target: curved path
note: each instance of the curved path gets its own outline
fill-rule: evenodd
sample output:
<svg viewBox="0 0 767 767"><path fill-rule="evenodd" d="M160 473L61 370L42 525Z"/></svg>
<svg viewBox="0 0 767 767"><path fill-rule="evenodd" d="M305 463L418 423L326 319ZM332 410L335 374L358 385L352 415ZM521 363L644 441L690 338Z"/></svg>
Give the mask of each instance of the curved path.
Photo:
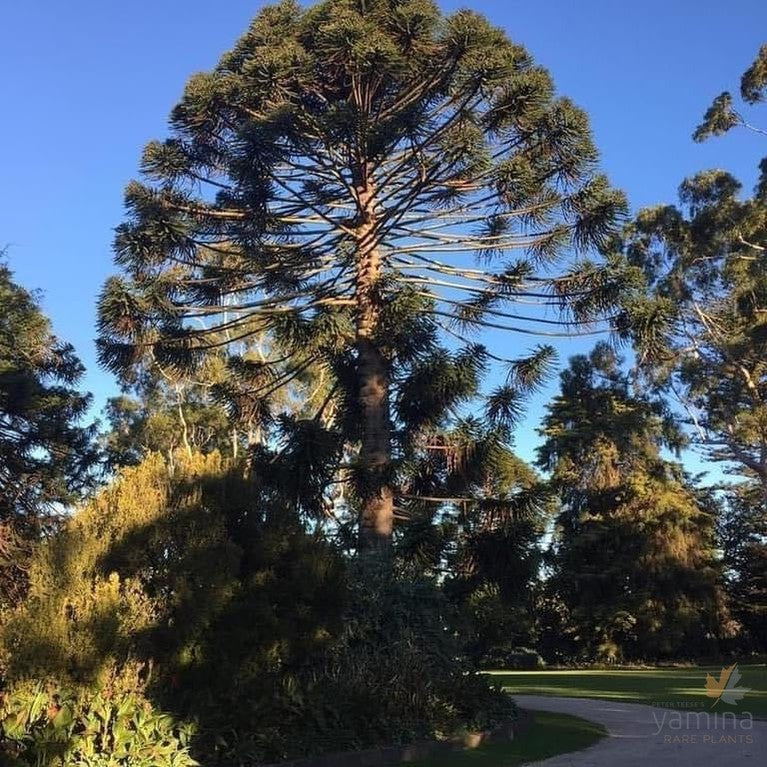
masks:
<svg viewBox="0 0 767 767"><path fill-rule="evenodd" d="M535 764L547 767L676 767L740 767L767 763L767 721L752 721L747 717L735 718L730 712L706 710L682 710L605 700L525 695L513 695L519 706L525 709L569 714L600 723L608 730L609 736L586 750L556 756Z"/></svg>

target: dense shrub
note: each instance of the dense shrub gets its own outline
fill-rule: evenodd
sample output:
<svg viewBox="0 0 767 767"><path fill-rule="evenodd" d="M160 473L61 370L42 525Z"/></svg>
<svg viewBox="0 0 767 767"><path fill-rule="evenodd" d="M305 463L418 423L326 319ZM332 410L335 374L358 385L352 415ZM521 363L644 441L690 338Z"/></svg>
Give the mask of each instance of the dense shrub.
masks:
<svg viewBox="0 0 767 767"><path fill-rule="evenodd" d="M545 664L540 654L534 649L523 647L519 647L513 649L506 657L506 668L525 670L535 670L543 668Z"/></svg>
<svg viewBox="0 0 767 767"><path fill-rule="evenodd" d="M460 644L452 626L451 608L435 585L427 579L401 579L383 576L379 579L355 578L344 631L323 660L313 671L319 694L311 708L318 718L309 725L316 731L311 740L342 742L349 748L394 742L404 742L447 734L463 728L487 729L514 714L511 700L499 691L488 688L485 679L469 672L469 668L460 657Z"/></svg>
<svg viewBox="0 0 767 767"><path fill-rule="evenodd" d="M505 599L498 588L492 584L484 584L468 595L463 603L459 603L462 619L462 632L465 653L481 668L506 668L510 655L520 646L535 642L535 629L532 612L521 599L514 603L509 599Z"/></svg>
<svg viewBox="0 0 767 767"><path fill-rule="evenodd" d="M87 752L118 760L113 735L85 725L95 706L115 723L118 711L137 711L171 764L183 765L190 754L206 766L279 760L320 752L387 744L440 735L467 727L485 727L512 714L512 703L468 671L461 660L449 609L433 581L360 571L361 564L350 564L319 534L309 534L296 516L264 491L263 485L224 465L217 454L177 459L172 477L163 459L155 455L129 470L77 513L62 532L39 549L30 572L30 595L25 605L10 613L0 631L0 653L9 681L4 700L3 746L7 755L30 764L53 747L64 766L90 764L76 755ZM49 704L20 728L14 717L43 679L45 699L72 710L73 719L62 732ZM131 729L135 749L145 736Z"/></svg>
<svg viewBox="0 0 767 767"><path fill-rule="evenodd" d="M294 704L282 691L290 688L290 669L301 666L339 630L344 589L342 561L321 539L306 534L295 518L252 508L258 490L213 455L178 461L172 478L161 456L150 456L142 465L130 469L76 514L61 533L39 549L30 571L30 595L25 605L7 616L0 635L9 688L5 698L10 706L28 683L50 679L58 690L70 690L77 700L106 692L118 706L131 695L151 701L156 710L171 712L179 722L194 722L198 731L193 750L201 755L228 748L227 730L233 722L271 742L270 727L279 725L283 707ZM252 754L260 757L264 749L259 746Z"/></svg>

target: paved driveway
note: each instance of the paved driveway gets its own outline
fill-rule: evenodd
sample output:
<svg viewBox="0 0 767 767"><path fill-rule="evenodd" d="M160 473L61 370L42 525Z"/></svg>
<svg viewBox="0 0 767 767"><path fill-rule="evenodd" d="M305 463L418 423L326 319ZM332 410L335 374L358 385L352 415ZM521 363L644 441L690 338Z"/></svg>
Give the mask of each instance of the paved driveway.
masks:
<svg viewBox="0 0 767 767"><path fill-rule="evenodd" d="M570 714L603 724L610 735L591 748L578 752L558 756L535 764L547 767L734 767L767 764L767 721L752 721L747 717L736 718L720 703L715 710L668 709L637 704L589 699L525 695L514 695L521 708Z"/></svg>

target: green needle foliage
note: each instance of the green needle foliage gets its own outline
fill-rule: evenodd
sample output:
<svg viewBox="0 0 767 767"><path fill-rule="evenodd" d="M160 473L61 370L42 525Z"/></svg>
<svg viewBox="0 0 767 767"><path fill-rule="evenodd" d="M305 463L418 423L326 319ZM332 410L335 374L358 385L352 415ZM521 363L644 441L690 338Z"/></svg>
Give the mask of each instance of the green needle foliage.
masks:
<svg viewBox="0 0 767 767"><path fill-rule="evenodd" d="M97 457L92 429L81 424L91 398L75 388L84 371L71 345L59 341L53 334L48 320L41 311L37 297L14 282L11 271L0 261L0 608L22 597L26 583L25 565L29 544L54 523L57 508L74 500L92 484L91 470Z"/></svg>
<svg viewBox="0 0 767 767"><path fill-rule="evenodd" d="M632 393L628 379L620 369L620 361L607 345L601 344L587 357L574 357L562 377L561 394L549 405L542 432L546 439L539 452L540 467L551 472L551 482L562 500L553 547L551 586L563 603L566 616L560 628L569 635L582 658L607 660L685 657L716 650L715 640L722 615L717 579L719 574L714 551L714 517L709 507L693 491L678 467L660 458L661 446L678 447L678 435L663 404Z"/></svg>
<svg viewBox="0 0 767 767"><path fill-rule="evenodd" d="M125 192L129 219L118 228L114 251L123 275L108 280L100 301L100 352L103 365L123 375L147 359L182 375L200 368L208 356L261 332L273 339L277 356L247 366L249 396L265 399L313 366L327 374L330 404L317 403L317 412L331 410L349 463L349 497L355 497L362 548L387 551L392 534L398 466L418 424L451 404L461 371L437 347L441 331L463 344L467 334L486 326L539 337L578 331L615 302L621 285L585 253L602 245L625 208L623 199L596 170L596 154L585 114L565 98L556 98L550 76L520 47L476 13L463 10L445 18L430 0L327 0L305 10L290 0L264 9L213 71L193 76L170 118L171 138L148 144L141 163L145 181L131 183ZM490 416L507 420L518 408L520 389L513 379L492 394ZM392 410L412 396L418 374L433 388L415 408ZM241 359L233 352L229 381L242 373ZM473 346L466 354L488 363L487 350ZM528 373L550 353L548 348L532 357Z"/></svg>
<svg viewBox="0 0 767 767"><path fill-rule="evenodd" d="M429 439L415 447L402 474L397 513L402 522L395 537L397 564L405 572L437 577L448 600L456 607L461 619L459 635L465 653L475 662L488 663L495 657L495 667L504 664L514 648L534 643L533 597L539 574L541 554L538 546L550 507L551 493L539 480L534 471L515 455L505 443L506 430L490 427L479 418L470 417L444 424L429 435Z"/></svg>
<svg viewBox="0 0 767 767"><path fill-rule="evenodd" d="M730 607L733 617L741 624L743 645L751 651L763 652L767 651L767 511L758 486L753 484L741 484L730 488L726 494L724 510L720 520L720 538L723 551L726 577L725 583L730 601Z"/></svg>

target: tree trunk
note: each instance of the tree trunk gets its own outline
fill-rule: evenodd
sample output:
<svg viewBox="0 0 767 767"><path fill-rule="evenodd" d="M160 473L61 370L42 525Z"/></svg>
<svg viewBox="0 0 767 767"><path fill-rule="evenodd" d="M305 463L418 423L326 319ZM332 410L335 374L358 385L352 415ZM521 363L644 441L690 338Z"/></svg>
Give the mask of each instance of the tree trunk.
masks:
<svg viewBox="0 0 767 767"><path fill-rule="evenodd" d="M379 350L367 338L358 339L358 378L361 413L361 439L360 462L363 470L362 481L362 507L360 517L360 549L383 552L390 547L393 528L393 496L389 474L391 466L391 426L389 404L389 385L388 364Z"/></svg>
<svg viewBox="0 0 767 767"><path fill-rule="evenodd" d="M360 411L361 448L359 458L361 469L360 493L362 501L359 524L359 546L362 551L385 553L390 549L393 526L393 493L391 485L391 426L389 395L389 363L380 349L375 338L380 322L380 300L377 293L382 267L375 231L375 202L370 183L366 180L358 186L359 216L356 229L357 248L356 290L357 310L356 333L358 395Z"/></svg>
<svg viewBox="0 0 767 767"><path fill-rule="evenodd" d="M180 389L177 387L177 410L182 430L181 437L182 435L182 441L188 457L191 458L193 453L189 438L189 431L183 408L183 401Z"/></svg>

